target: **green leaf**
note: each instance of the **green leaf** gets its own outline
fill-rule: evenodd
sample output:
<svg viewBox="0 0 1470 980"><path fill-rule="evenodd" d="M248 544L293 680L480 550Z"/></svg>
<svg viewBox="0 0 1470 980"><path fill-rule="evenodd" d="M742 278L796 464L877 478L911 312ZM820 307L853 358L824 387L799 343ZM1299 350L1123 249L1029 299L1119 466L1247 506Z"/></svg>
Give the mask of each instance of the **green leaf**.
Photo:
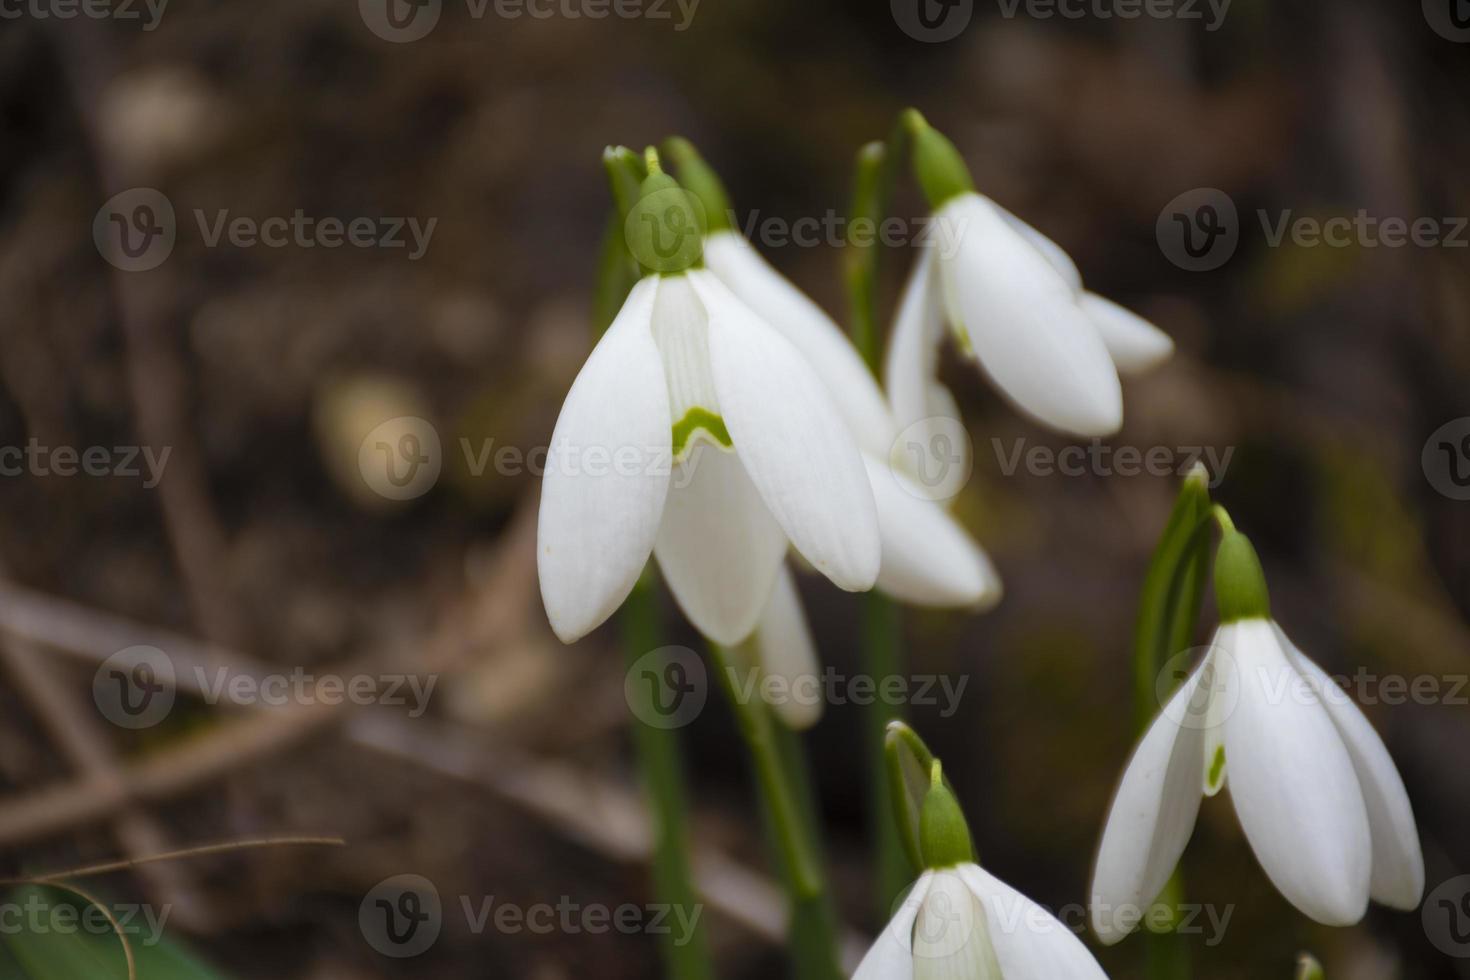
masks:
<svg viewBox="0 0 1470 980"><path fill-rule="evenodd" d="M127 959L122 942L115 932L96 917L89 923L82 919L91 903L62 887L27 885L10 892L4 899L6 909L19 910L0 935L0 980L128 980ZM225 980L225 976L157 933L141 911L131 921L123 923L134 956L138 980Z"/></svg>
<svg viewBox="0 0 1470 980"><path fill-rule="evenodd" d="M1140 733L1145 730L1161 706L1160 700L1173 691L1159 688L1159 675L1171 657L1189 648L1201 608L1209 553L1209 524L1210 503L1205 471L1198 469L1186 478L1167 524L1154 551L1143 583L1135 628L1133 657L1135 726Z"/></svg>

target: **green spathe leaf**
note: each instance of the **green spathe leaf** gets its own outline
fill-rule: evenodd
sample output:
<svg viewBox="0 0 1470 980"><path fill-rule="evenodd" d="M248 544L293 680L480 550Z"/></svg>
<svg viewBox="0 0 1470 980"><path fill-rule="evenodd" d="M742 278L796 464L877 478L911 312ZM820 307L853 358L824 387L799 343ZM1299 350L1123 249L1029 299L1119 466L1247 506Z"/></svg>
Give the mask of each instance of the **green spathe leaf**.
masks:
<svg viewBox="0 0 1470 980"><path fill-rule="evenodd" d="M906 724L900 721L890 721L886 729L884 751L891 808L898 825L900 841L915 873L925 868L920 843L920 813L934 757L920 737Z"/></svg>
<svg viewBox="0 0 1470 980"><path fill-rule="evenodd" d="M915 175L932 209L936 211L953 199L963 194L975 192L975 185L963 158L950 140L931 126L916 109L908 109L903 116L904 123L913 141L912 158Z"/></svg>
<svg viewBox="0 0 1470 980"><path fill-rule="evenodd" d="M703 206L707 233L730 230L733 226L733 210L723 182L688 139L676 136L665 140L662 151L673 161L679 181Z"/></svg>
<svg viewBox="0 0 1470 980"><path fill-rule="evenodd" d="M1182 678L1176 678L1172 685L1161 685L1159 676L1171 657L1189 648L1202 604L1205 576L1209 558L1209 497L1206 472L1199 466L1186 477L1168 521L1151 558L1141 592L1134 639L1135 721L1138 731L1144 731L1160 707L1160 699L1167 696Z"/></svg>

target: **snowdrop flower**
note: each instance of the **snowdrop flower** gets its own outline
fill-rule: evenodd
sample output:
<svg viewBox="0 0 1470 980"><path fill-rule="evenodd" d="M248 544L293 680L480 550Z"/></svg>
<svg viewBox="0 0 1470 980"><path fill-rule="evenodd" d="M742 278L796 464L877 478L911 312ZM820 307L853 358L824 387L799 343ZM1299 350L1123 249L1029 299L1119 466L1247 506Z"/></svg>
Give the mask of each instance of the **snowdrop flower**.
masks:
<svg viewBox="0 0 1470 980"><path fill-rule="evenodd" d="M885 383L902 426L938 413L953 400L934 377L945 323L963 353L973 358L995 386L1020 410L1049 427L1080 436L1107 436L1119 430L1124 412L1118 372L1138 373L1159 364L1172 353L1172 340L1147 321L1083 288L1076 265L1057 244L975 190L968 171L953 145L912 110L905 117L914 142L914 166L933 211L937 233L912 272L885 366Z"/></svg>
<svg viewBox="0 0 1470 980"><path fill-rule="evenodd" d="M538 568L541 591L552 627L563 642L572 642L598 626L623 602L652 552L682 610L702 633L723 645L741 642L756 629L789 545L843 590L871 589L879 573L880 543L873 494L858 448L825 387L794 346L736 298L699 260L696 220L684 190L653 167L627 225L632 252L649 273L638 282L570 388L553 433L542 488L538 526Z"/></svg>
<svg viewBox="0 0 1470 980"><path fill-rule="evenodd" d="M666 147L679 165L681 177L703 202L708 228L703 251L708 268L743 302L780 333L803 355L825 386L859 446L876 503L882 554L877 588L902 601L925 606L991 608L1001 597L1001 582L988 556L942 505L930 499L914 474L892 465L892 454L900 429L878 383L845 332L812 300L771 266L731 224L732 210L720 179L686 140L674 139Z"/></svg>
<svg viewBox="0 0 1470 980"><path fill-rule="evenodd" d="M1203 796L1214 796L1226 783L1249 844L1273 885L1300 911L1324 925L1347 926L1363 918L1369 898L1398 909L1413 909L1420 900L1424 879L1423 858L1405 787L1384 745L1359 708L1292 643L1271 617L1264 576L1252 545L1216 510L1224 534L1216 557L1215 578L1221 621L1206 658L1174 695L1144 735L1124 773L1103 832L1093 876L1092 926L1103 943L1119 942L1137 923L1137 911L1154 902L1172 873L1191 834Z"/></svg>
<svg viewBox="0 0 1470 980"><path fill-rule="evenodd" d="M1034 902L982 869L975 861L963 816L953 795L943 783L936 762L921 813L921 845L925 869L882 934L878 937L854 974L853 980L1090 980L1107 976L1073 931Z"/></svg>

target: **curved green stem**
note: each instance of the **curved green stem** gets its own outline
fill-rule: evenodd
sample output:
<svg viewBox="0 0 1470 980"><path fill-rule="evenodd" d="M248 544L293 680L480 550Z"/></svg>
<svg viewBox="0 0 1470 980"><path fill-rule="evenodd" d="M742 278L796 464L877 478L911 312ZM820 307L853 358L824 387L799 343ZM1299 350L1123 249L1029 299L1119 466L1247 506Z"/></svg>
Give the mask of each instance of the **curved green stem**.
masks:
<svg viewBox="0 0 1470 980"><path fill-rule="evenodd" d="M760 698L743 698L735 679L742 675L752 652L747 646L727 648L713 644L709 645L714 666L752 760L763 817L776 854L776 861L790 904L789 938L794 975L802 980L840 980L843 976L838 955L837 923L830 885L822 862L809 776L794 736L783 728Z"/></svg>
<svg viewBox="0 0 1470 980"><path fill-rule="evenodd" d="M694 926L685 937L671 931L663 935L660 948L666 976L674 980L713 980L715 973L706 935L698 912L699 899L693 883L686 829L689 823L683 761L676 729L660 729L640 720L652 715L647 711L634 713L632 732L638 769L651 818L653 853L652 865L655 899L669 909L682 910L683 919ZM656 600L650 576L645 574L624 604L621 616L622 641L629 666L660 645Z"/></svg>

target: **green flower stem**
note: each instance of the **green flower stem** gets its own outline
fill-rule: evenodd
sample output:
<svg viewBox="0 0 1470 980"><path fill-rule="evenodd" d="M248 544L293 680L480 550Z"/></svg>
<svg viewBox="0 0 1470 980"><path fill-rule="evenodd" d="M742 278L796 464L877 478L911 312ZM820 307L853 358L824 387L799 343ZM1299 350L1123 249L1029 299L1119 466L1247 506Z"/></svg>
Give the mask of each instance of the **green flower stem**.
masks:
<svg viewBox="0 0 1470 980"><path fill-rule="evenodd" d="M1160 675L1172 657L1189 648L1202 605L1209 560L1209 520L1211 512L1206 473L1198 468L1187 476L1169 520L1152 557L1142 589L1136 627L1133 662L1136 731L1142 734L1182 678L1171 678L1167 685L1160 684ZM1177 869L1156 902L1170 913L1164 925L1150 928L1145 935L1146 976L1152 980L1187 980L1191 975L1186 939L1175 930L1175 916L1183 897L1183 881ZM1145 921L1158 922L1151 914Z"/></svg>
<svg viewBox="0 0 1470 980"><path fill-rule="evenodd" d="M688 936L676 938L671 932L662 937L660 948L665 975L673 980L713 980L715 972L702 919L693 915L700 901L693 884L687 830L689 823L683 760L676 729L659 729L639 719L652 716L651 710L636 713L632 723L634 747L653 834L653 880L655 900L666 907L685 910L688 920L698 924ZM646 572L626 601L621 612L621 639L629 665L661 645L655 592L651 572Z"/></svg>
<svg viewBox="0 0 1470 980"><path fill-rule="evenodd" d="M824 980L842 980L843 974L837 955L836 938L839 934L839 920L834 898L825 883L819 893L808 896L793 896L790 918L791 956L794 976L801 978L820 978ZM780 723L773 726L779 753L787 772L791 774L798 812L803 822L803 831L821 868L825 866L825 852L821 845L820 824L807 759L798 734Z"/></svg>
<svg viewBox="0 0 1470 980"><path fill-rule="evenodd" d="M735 679L743 674L751 653L747 646L728 648L710 644L711 657L751 759L764 820L776 855L776 862L791 906L789 933L795 976L807 980L840 980L842 975L837 950L837 926L829 883L821 861L808 778L799 752L793 743L782 744L787 735L762 700L742 698Z"/></svg>
<svg viewBox="0 0 1470 980"><path fill-rule="evenodd" d="M900 714L897 706L885 706L876 701L864 711L865 753L871 765L868 783L869 812L873 835L877 895L875 899L880 918L886 918L897 898L912 881L919 868L913 865L906 851L891 798L889 778L884 762L885 740L889 724ZM881 688L886 677L902 674L901 615L894 602L876 591L863 597L863 626L860 650L861 670Z"/></svg>
<svg viewBox="0 0 1470 980"><path fill-rule="evenodd" d="M878 288L881 247L877 233L887 215L908 133L900 119L887 143L876 141L863 146L856 155L844 271L854 343L875 376L881 373L882 341ZM888 786L882 762L886 726L896 712L875 703L865 713L866 757L872 761L869 782L869 810L872 827L877 894L875 898L880 917L886 918L894 901L911 880L913 873L888 795ZM861 648L862 670L877 683L903 672L900 613L891 601L875 591L865 596Z"/></svg>

